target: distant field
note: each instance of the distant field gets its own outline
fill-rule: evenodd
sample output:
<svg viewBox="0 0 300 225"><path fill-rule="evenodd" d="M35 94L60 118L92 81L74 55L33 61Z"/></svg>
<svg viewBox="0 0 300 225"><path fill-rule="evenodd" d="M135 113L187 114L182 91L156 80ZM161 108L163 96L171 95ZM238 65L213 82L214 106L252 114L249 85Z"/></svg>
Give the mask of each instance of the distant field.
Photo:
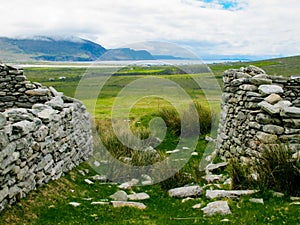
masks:
<svg viewBox="0 0 300 225"><path fill-rule="evenodd" d="M25 73L29 80L41 83L46 86L53 86L59 91L63 92L68 96L80 98L95 116L97 118L104 118L109 117L114 102L117 98L119 92L125 87L131 83L140 79L149 78L156 79L158 83L159 79L172 81L179 85L194 101L203 103L208 106L207 97L209 99L213 107L218 107L220 98L220 89L217 80L213 80L214 77L212 73L190 74L175 74L178 72L183 72L172 67L160 68L146 68L123 69L119 70L108 68L97 68L88 70L84 68L38 68L34 67L25 68ZM158 108L164 107L170 104L159 97L164 92L172 93L171 87L167 87L163 90L155 92L155 86L151 87L145 84L145 88L153 88L155 96L144 97L142 89L136 92L133 89L132 95L138 94L142 98L133 107L132 112L134 117L157 111ZM84 94L77 94L76 89L80 83L84 90ZM180 104L181 100L181 96L177 94L176 104ZM101 83L106 83L100 91L99 87ZM66 77L61 81L59 77ZM168 75L166 70L173 74ZM199 86L199 82L204 85ZM209 83L215 83L210 86ZM95 96L98 92L101 94ZM95 110L92 109L95 104ZM111 72L114 75L110 76ZM205 94L210 96L206 97Z"/></svg>
<svg viewBox="0 0 300 225"><path fill-rule="evenodd" d="M253 62L241 62L221 64L213 64L209 65L212 72L208 72L206 68L195 69L194 66L179 67L171 66L131 66L118 68L109 66L107 67L95 68L61 67L57 68L53 67L42 68L38 67L25 67L25 73L30 80L42 83L43 85L55 87L58 90L63 92L68 96L74 97L76 93L76 89L80 81L84 77L88 77L83 86L86 85L84 89L86 93L82 95L81 99L85 103L96 118L105 118L110 116L112 106L113 106L119 92L130 83L139 79L151 77L168 79L178 84L181 88L185 90L194 101L203 103L207 106L213 107L216 112L219 112L220 97L221 93L217 83L222 86L221 74L227 69L232 68L238 68L252 64L261 67L269 74L288 76L298 74L300 74L300 56L268 60ZM168 106L170 104L156 96L151 96L136 103L132 109L133 117L153 112L160 107ZM187 75L185 71L197 71L198 73ZM98 83L106 83L100 91ZM99 96L94 96L94 92L100 92ZM65 77L65 80L59 80L59 77ZM180 96L177 101L180 105ZM104 81L109 75L109 79ZM95 110L92 109L95 104ZM158 96L162 93L157 93ZM202 84L200 88L199 83ZM208 99L210 104L208 105Z"/></svg>

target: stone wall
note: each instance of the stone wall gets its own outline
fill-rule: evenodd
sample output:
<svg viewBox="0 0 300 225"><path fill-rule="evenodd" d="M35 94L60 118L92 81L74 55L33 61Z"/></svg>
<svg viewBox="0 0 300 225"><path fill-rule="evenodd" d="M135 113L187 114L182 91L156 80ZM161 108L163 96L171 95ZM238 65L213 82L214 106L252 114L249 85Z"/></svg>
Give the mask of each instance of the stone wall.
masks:
<svg viewBox="0 0 300 225"><path fill-rule="evenodd" d="M52 180L57 179L83 161L87 160L91 156L93 149L90 118L83 104L79 101L65 96L52 88L43 87L41 84L28 82L22 71L6 65L1 65L0 100L1 109L0 116L0 212L8 205L12 204L18 199L25 196L30 191Z"/></svg>
<svg viewBox="0 0 300 225"><path fill-rule="evenodd" d="M31 108L33 104L38 103L44 103L50 99L51 95L49 89L45 87L38 83L34 82L33 83L27 80L26 76L23 75L23 69L18 69L11 66L5 65L0 65L0 111L3 111L8 108L16 107Z"/></svg>
<svg viewBox="0 0 300 225"><path fill-rule="evenodd" d="M300 139L300 76L293 76L289 78L280 76L272 76L267 74L262 69L252 66L245 68L231 69L224 72L223 77L224 85L222 99L222 109L218 134L217 147L220 156L225 159L233 157L238 157L243 162L251 162L260 151L263 144L270 144L280 142L288 143L294 152L299 149Z"/></svg>

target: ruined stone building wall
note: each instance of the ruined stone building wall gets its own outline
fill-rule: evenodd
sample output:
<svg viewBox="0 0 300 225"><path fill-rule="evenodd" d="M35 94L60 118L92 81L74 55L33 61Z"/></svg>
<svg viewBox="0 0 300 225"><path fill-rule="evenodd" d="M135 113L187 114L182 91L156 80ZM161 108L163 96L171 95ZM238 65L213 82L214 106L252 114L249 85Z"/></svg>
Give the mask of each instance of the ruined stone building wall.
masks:
<svg viewBox="0 0 300 225"><path fill-rule="evenodd" d="M23 74L23 71L6 65L0 65L0 106L1 110L0 115L0 211L20 198L26 196L27 193L48 182L57 179L80 163L88 159L91 155L93 150L93 146L91 130L90 117L83 104L79 101L65 96L54 89L45 87L38 83L30 83Z"/></svg>
<svg viewBox="0 0 300 225"><path fill-rule="evenodd" d="M233 157L237 157L244 162L251 162L255 157L261 151L263 144L272 144L280 142L288 143L293 152L299 150L300 138L300 76L285 77L268 75L262 69L252 66L246 68L232 69L224 71L223 78L224 85L222 99L222 109L218 134L217 147L219 154L226 159Z"/></svg>

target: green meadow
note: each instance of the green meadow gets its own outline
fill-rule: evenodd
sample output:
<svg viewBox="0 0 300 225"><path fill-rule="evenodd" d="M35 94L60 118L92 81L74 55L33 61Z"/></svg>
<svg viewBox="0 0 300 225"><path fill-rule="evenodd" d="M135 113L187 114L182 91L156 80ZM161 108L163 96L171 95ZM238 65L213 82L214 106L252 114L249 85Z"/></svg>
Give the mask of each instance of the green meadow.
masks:
<svg viewBox="0 0 300 225"><path fill-rule="evenodd" d="M208 69L188 67L162 66L141 66L88 68L53 67L49 68L25 67L25 74L30 81L41 83L46 86L52 86L68 96L78 98L83 101L88 110L95 119L100 138L107 139L108 147L118 158L130 156L130 150L120 145L109 127L111 117L118 119L129 119L134 132L141 136L149 137L149 121L153 118L159 116L169 118L166 122L168 129L165 138L157 148L161 157L165 157L168 150L174 150L178 144L180 125L174 108L185 112L189 111L188 104L195 103L199 116L199 123L206 128L211 117L219 117L222 82L222 73L228 68L238 68L252 64L263 68L267 73L286 76L300 74L300 56L287 58L245 63L210 64ZM206 217L201 210L192 208L196 204L200 204L202 209L210 201L203 196L182 203L182 200L169 197L167 193L168 189L194 183L200 184L204 189L217 188L209 186L202 178L204 174L199 171L199 164L205 151L210 147L205 140L206 135L216 135L209 129L203 129L194 149L199 155L192 156L183 168L170 178L160 183L148 186L138 186L126 190L127 194L135 192L147 192L151 198L142 202L148 207L144 210L129 208L113 208L110 204L100 205L91 205L92 201L109 202L109 196L118 190L117 184L96 181L92 185L85 183L85 179L90 179L96 173L88 163L84 163L61 178L46 185L31 193L19 202L0 213L0 224L152 224L279 224L298 224L300 220L299 211L299 205L293 204L289 196L274 198L269 190L263 191L250 197L264 198L264 204L251 203L248 197L228 201L233 214L225 216ZM69 205L69 202L78 202L81 206L76 207ZM147 163L154 163L151 159L143 159ZM79 170L86 171L84 176ZM219 173L229 174L226 170ZM219 162L218 156L213 162ZM186 98L181 94L186 92Z"/></svg>

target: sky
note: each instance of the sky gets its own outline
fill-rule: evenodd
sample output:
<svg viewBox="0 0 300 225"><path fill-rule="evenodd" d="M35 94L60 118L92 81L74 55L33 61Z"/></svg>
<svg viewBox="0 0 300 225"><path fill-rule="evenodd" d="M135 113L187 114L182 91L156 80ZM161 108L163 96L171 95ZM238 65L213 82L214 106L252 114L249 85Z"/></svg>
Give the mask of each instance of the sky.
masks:
<svg viewBox="0 0 300 225"><path fill-rule="evenodd" d="M254 55L277 56L300 55L300 0L294 0L208 0L84 0L25 0L10 0L0 2L0 25L1 29L0 36L17 37L23 37L35 35L45 35L76 36L97 42L106 48L115 48L130 45L137 42L158 41L175 44L188 49L201 57L212 55Z"/></svg>

